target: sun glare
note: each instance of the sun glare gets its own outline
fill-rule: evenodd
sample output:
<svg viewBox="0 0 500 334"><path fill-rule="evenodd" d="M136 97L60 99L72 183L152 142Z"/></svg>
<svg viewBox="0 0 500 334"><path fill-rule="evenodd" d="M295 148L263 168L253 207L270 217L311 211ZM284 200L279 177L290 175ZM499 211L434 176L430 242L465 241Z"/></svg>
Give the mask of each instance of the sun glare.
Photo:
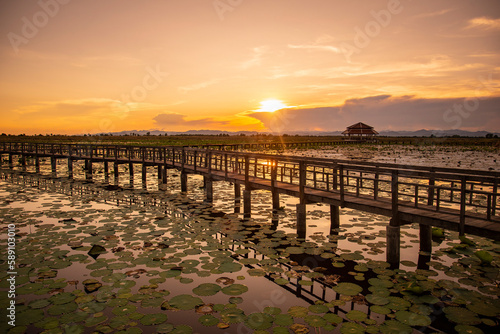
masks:
<svg viewBox="0 0 500 334"><path fill-rule="evenodd" d="M282 101L273 99L271 99L260 102L261 108L254 111L261 112L273 112L282 109L291 107L283 103Z"/></svg>

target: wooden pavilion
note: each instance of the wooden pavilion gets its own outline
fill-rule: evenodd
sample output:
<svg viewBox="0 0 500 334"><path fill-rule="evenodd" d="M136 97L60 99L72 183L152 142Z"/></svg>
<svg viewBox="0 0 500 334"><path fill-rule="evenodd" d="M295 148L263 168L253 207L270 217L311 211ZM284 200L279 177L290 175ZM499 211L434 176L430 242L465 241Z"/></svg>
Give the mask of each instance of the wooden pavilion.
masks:
<svg viewBox="0 0 500 334"><path fill-rule="evenodd" d="M343 132L342 133L344 136L353 137L361 139L362 138L372 138L380 133L376 132L373 127L361 122L357 123L347 127L347 129Z"/></svg>

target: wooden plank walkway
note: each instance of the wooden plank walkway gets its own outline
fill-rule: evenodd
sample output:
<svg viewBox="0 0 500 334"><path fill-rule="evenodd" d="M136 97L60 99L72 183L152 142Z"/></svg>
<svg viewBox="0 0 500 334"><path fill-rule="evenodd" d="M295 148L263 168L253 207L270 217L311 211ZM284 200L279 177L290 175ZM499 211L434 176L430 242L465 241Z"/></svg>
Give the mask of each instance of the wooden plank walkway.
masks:
<svg viewBox="0 0 500 334"><path fill-rule="evenodd" d="M298 225L305 225L305 205L309 203L325 203L335 207L344 207L392 217L391 226L395 227L410 223L417 223L423 226L433 226L500 240L500 218L497 214L500 207L498 188L500 173L491 171L389 164L358 161L312 158L170 146L160 147L99 145L1 143L0 155L8 155L8 164L13 167L13 156L18 156L21 166L26 167L26 159L34 159L38 170L41 158L50 158L53 172L57 169L57 159L67 159L68 170L71 175L73 161L84 160L87 171L92 175L92 163L104 163L107 171L109 163L114 163L116 177L118 177L118 165L129 164L131 175L135 164L143 165L143 179L147 178L145 166L157 166L160 178L164 169L175 168L181 171L181 188L187 190L187 174L204 175L207 186L207 197L211 200L213 196L211 183L215 181L233 182L238 188L243 185L245 190L244 196L245 208L250 208L251 190L260 189L271 191L273 195L273 208L279 207L279 194L285 194L299 198L300 203L297 207Z"/></svg>

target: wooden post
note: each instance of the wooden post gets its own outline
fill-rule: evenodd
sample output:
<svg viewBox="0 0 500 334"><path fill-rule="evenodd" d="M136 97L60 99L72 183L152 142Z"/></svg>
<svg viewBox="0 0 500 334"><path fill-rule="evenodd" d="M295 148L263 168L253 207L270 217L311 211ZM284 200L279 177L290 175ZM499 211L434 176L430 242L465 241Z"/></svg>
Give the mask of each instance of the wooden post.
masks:
<svg viewBox="0 0 500 334"><path fill-rule="evenodd" d="M206 201L210 203L214 202L213 201L213 180L208 176L209 177L204 177L205 191Z"/></svg>
<svg viewBox="0 0 500 334"><path fill-rule="evenodd" d="M427 252L431 252L432 250L432 230L430 225L419 224L420 250L421 251Z"/></svg>
<svg viewBox="0 0 500 334"><path fill-rule="evenodd" d="M57 163L57 159L53 156L51 156L51 168L53 176L56 176L57 172L56 169Z"/></svg>
<svg viewBox="0 0 500 334"><path fill-rule="evenodd" d="M73 161L71 157L72 156L68 157L68 162L67 160L68 166L68 176L69 178L73 178Z"/></svg>
<svg viewBox="0 0 500 334"><path fill-rule="evenodd" d="M145 163L143 163L142 166L142 183L145 184L146 184L147 180L147 167Z"/></svg>
<svg viewBox="0 0 500 334"><path fill-rule="evenodd" d="M88 179L92 179L93 174L93 170L92 161L93 160L89 159L87 160L86 161L87 165L86 174L86 178Z"/></svg>
<svg viewBox="0 0 500 334"><path fill-rule="evenodd" d="M183 172L182 171L180 175L181 183L181 192L187 192L187 181L188 177L187 173Z"/></svg>
<svg viewBox="0 0 500 334"><path fill-rule="evenodd" d="M299 238L301 238L305 239L306 235L306 204L304 203L300 203L296 205L297 221L297 233Z"/></svg>
<svg viewBox="0 0 500 334"><path fill-rule="evenodd" d="M133 181L134 177L134 164L131 162L129 162L129 175L131 182Z"/></svg>
<svg viewBox="0 0 500 334"><path fill-rule="evenodd" d="M9 153L9 168L11 168L12 170L13 166L13 154L11 153Z"/></svg>
<svg viewBox="0 0 500 334"><path fill-rule="evenodd" d="M234 192L235 202L238 203L240 202L241 196L241 185L236 183L234 183Z"/></svg>
<svg viewBox="0 0 500 334"><path fill-rule="evenodd" d="M272 161L271 164L271 183L272 203L272 208L274 212L278 211L280 206L279 199L279 194L278 189L276 186L277 180L276 182L277 174L277 161Z"/></svg>
<svg viewBox="0 0 500 334"><path fill-rule="evenodd" d="M305 192L306 178L306 174L307 172L305 162L301 160L299 163L299 199L301 204L305 204Z"/></svg>
<svg viewBox="0 0 500 334"><path fill-rule="evenodd" d="M104 174L105 182L108 182L109 180L109 166L108 161L104 161Z"/></svg>
<svg viewBox="0 0 500 334"><path fill-rule="evenodd" d="M460 199L461 197L460 204L460 218L459 235L461 236L465 235L465 219L466 199L466 178L464 175L461 179L461 188Z"/></svg>
<svg viewBox="0 0 500 334"><path fill-rule="evenodd" d="M25 154L22 154L21 157L21 165L23 170L26 170L26 158Z"/></svg>
<svg viewBox="0 0 500 334"><path fill-rule="evenodd" d="M119 165L117 161L115 160L114 164L113 168L114 166L114 174L115 184L118 185L119 179Z"/></svg>
<svg viewBox="0 0 500 334"><path fill-rule="evenodd" d="M162 173L162 182L163 184L167 184L168 178L168 170L166 164L163 166Z"/></svg>
<svg viewBox="0 0 500 334"><path fill-rule="evenodd" d="M160 180L162 179L162 167L163 166L159 165L157 167L157 173L158 171L157 175L159 181Z"/></svg>
<svg viewBox="0 0 500 334"><path fill-rule="evenodd" d="M36 173L40 173L40 159L38 155L36 155L35 160L35 167Z"/></svg>
<svg viewBox="0 0 500 334"><path fill-rule="evenodd" d="M331 222L330 227L330 232L331 232L340 227L340 211L339 206L334 205L330 205L330 218Z"/></svg>
<svg viewBox="0 0 500 334"><path fill-rule="evenodd" d="M395 222L393 218L390 223L386 229L386 242L387 246L386 253L387 262L391 265L392 268L398 268L400 260L400 227L397 222Z"/></svg>
<svg viewBox="0 0 500 334"><path fill-rule="evenodd" d="M435 183L435 179L433 170L431 168L431 175L429 179L428 196L427 205L432 206L434 203Z"/></svg>
<svg viewBox="0 0 500 334"><path fill-rule="evenodd" d="M398 226L399 224L399 210L398 206L399 198L399 188L398 173L397 169L392 171L391 181L391 185L392 205L392 219L396 221Z"/></svg>
<svg viewBox="0 0 500 334"><path fill-rule="evenodd" d="M244 206L243 204L244 217L246 218L250 218L251 216L251 190L249 189L245 189L243 192L243 198Z"/></svg>
<svg viewBox="0 0 500 334"><path fill-rule="evenodd" d="M345 205L345 193L344 174L344 167L345 166L341 165L339 167L339 173L340 189L340 193L341 207L344 207Z"/></svg>

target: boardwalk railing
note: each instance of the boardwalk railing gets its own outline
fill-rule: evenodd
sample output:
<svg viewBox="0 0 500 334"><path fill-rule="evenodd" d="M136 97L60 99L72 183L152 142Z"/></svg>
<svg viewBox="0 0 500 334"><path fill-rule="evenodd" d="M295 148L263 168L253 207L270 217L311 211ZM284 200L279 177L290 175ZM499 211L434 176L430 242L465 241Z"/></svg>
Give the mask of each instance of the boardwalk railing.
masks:
<svg viewBox="0 0 500 334"><path fill-rule="evenodd" d="M345 160L339 160L204 149L173 146L157 147L100 145L9 143L0 143L0 154L9 154L9 162L12 166L12 156L21 156L21 165L26 166L26 157L34 157L39 165L38 159L45 157L53 159L63 158L69 161L84 160L90 162L113 162L117 165L127 163L178 169L187 174L192 173L201 174L212 180L226 180L245 185L246 190L262 188L298 196L302 203L311 202L325 202L335 205L365 208L377 213L388 215L413 222L407 218L428 211L427 216L432 218L434 212L459 217L459 231L464 234L467 218L484 221L485 226L490 222L498 226L499 195L498 188L500 173L491 171L404 165Z"/></svg>

